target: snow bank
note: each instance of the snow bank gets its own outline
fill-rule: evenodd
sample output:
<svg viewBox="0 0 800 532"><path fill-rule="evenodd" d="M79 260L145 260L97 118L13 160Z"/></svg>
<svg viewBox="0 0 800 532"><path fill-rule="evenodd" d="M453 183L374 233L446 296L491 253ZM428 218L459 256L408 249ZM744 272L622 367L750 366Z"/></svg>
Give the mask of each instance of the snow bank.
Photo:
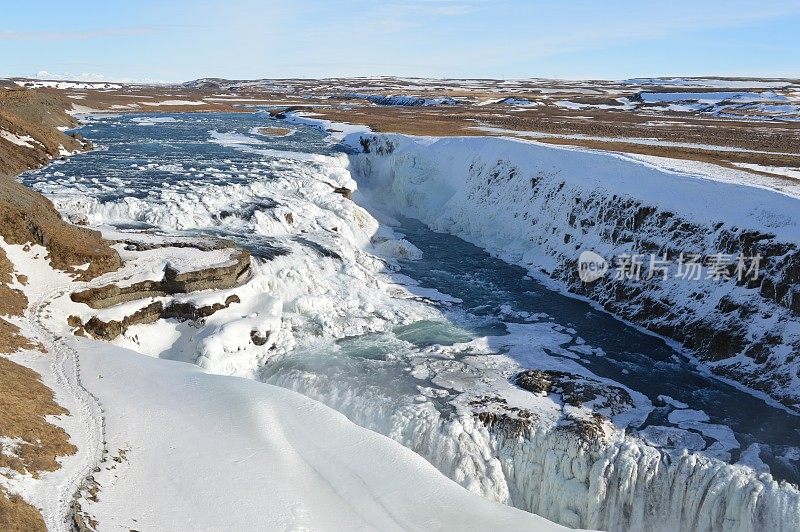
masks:
<svg viewBox="0 0 800 532"><path fill-rule="evenodd" d="M110 454L94 477L101 491L95 501L84 500L82 509L100 523L100 530L123 528L176 530L190 528L240 530L334 529L419 530L439 529L478 530L559 530L563 528L534 515L485 500L450 481L419 456L387 438L357 426L335 411L293 392L254 381L210 375L191 365L158 360L89 340L78 341L86 386L101 400L106 417L106 439Z"/></svg>

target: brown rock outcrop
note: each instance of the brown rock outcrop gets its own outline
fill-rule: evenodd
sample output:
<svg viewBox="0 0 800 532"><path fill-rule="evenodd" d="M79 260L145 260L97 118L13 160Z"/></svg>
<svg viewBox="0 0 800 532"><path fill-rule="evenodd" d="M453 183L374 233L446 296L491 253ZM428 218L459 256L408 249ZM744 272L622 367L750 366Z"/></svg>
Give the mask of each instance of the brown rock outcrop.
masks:
<svg viewBox="0 0 800 532"><path fill-rule="evenodd" d="M203 269L187 272L178 272L168 266L165 270L163 279L158 281L147 280L123 287L113 284L89 289L71 294L72 301L86 304L94 309L108 308L119 304L149 297L158 297L209 289L227 289L239 285L240 277L248 270L250 263L250 253L245 250L239 250L236 256L234 264Z"/></svg>
<svg viewBox="0 0 800 532"><path fill-rule="evenodd" d="M113 320L105 322L94 316L83 325L79 324L80 320L75 320L76 316L70 316L70 325L86 333L95 338L110 341L125 333L129 327L140 324L152 323L160 319L174 318L181 321L198 320L212 315L216 312L228 307L232 304L240 302L240 298L234 294L227 297L223 303L216 303L199 307L188 303L173 303L166 306L159 301L153 302L121 320Z"/></svg>

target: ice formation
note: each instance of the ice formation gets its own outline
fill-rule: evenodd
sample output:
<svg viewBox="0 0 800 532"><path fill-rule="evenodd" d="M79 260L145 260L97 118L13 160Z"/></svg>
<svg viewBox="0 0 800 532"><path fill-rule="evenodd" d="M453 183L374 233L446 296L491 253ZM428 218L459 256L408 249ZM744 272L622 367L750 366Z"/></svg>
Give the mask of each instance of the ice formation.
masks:
<svg viewBox="0 0 800 532"><path fill-rule="evenodd" d="M621 156L538 145L534 143L495 138L455 138L433 139L388 135L352 134L345 140L363 153L352 157L360 186L386 208L420 220L435 230L452 233L534 273L557 281L558 286L590 298L616 314L683 343L697 354L714 373L765 393L792 408L800 409L800 367L794 355L800 348L800 288L792 280L800 260L795 244L800 238L800 211L796 198L743 185L723 183L693 175L669 172ZM577 258L584 249L594 251L613 264L614 258L637 254L672 258L669 278L621 279L613 272L593 284L584 284L578 277ZM736 279L711 279L705 267L697 281L677 278L674 261L682 254L761 256L759 278L753 282L740 282Z"/></svg>

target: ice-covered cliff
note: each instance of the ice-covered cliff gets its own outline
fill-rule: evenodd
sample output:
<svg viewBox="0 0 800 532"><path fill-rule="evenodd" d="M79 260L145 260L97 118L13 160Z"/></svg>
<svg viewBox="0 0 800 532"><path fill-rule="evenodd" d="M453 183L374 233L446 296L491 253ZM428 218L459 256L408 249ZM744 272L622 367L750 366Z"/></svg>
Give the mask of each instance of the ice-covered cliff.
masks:
<svg viewBox="0 0 800 532"><path fill-rule="evenodd" d="M490 499L516 506L568 526L604 530L648 531L673 531L677 530L718 531L795 530L800 524L800 491L744 466L727 464L721 460L686 451L670 454L648 445L601 421L595 426L575 424L566 419L551 420L541 412L511 407L503 396L455 400L459 407L450 413L438 410L431 404L416 404L399 399L367 382L362 386L335 373L329 376L309 368L269 367L266 381L299 391L340 411L359 424L390 436L428 459L432 464L467 488ZM442 379L447 378L447 370L438 369Z"/></svg>
<svg viewBox="0 0 800 532"><path fill-rule="evenodd" d="M435 230L451 233L486 249L500 257L555 281L558 287L589 298L615 314L684 344L715 374L766 394L794 410L800 410L800 250L800 200L768 190L667 171L618 155L560 148L500 138L431 138L353 133L344 140L361 152L351 157L359 185L386 208L423 221ZM576 261L583 250L593 250L611 263L609 273L591 284L580 281ZM667 269L647 271L653 257ZM694 260L703 264L689 276L687 264ZM640 279L631 270L642 260ZM615 260L628 266L614 269Z"/></svg>

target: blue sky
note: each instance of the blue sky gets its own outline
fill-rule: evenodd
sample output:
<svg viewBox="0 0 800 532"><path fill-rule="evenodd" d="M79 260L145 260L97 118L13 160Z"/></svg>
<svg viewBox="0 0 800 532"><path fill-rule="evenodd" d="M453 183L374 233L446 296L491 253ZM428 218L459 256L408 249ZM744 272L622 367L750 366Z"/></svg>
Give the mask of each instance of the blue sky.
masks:
<svg viewBox="0 0 800 532"><path fill-rule="evenodd" d="M0 76L35 76L40 70L59 75L176 81L212 76L234 78L390 75L437 77L484 77L507 78L542 77L615 79L661 75L728 75L800 77L800 1L678 0L651 2L647 0L528 0L363 0L341 1L312 0L98 1L41 0L34 2L7 2L0 18Z"/></svg>

